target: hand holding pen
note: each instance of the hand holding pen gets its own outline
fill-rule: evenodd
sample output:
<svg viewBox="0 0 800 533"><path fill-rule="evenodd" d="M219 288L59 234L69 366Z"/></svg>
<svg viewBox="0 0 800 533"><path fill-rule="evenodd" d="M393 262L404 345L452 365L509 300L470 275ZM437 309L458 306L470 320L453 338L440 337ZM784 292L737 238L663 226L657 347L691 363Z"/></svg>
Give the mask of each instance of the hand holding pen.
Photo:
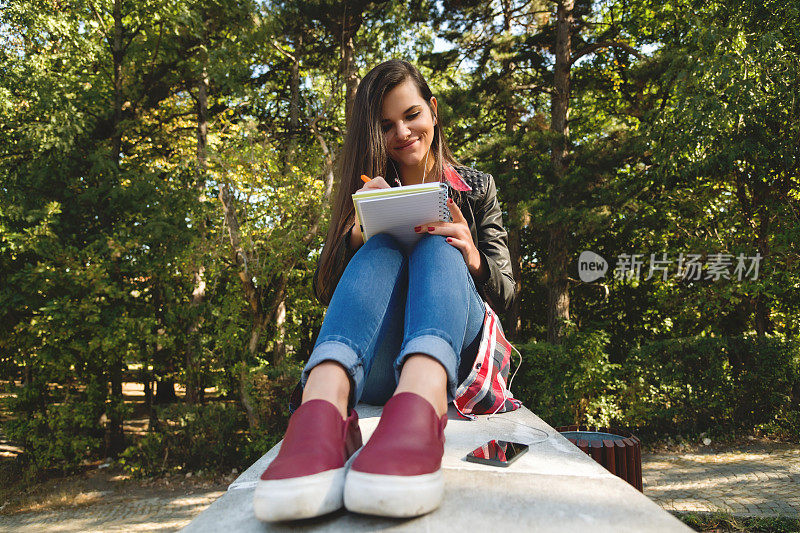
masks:
<svg viewBox="0 0 800 533"><path fill-rule="evenodd" d="M356 192L371 190L390 188L389 184L381 176L377 176L371 180L368 176L362 174L361 179L365 184ZM361 231L360 224L355 223L351 232L350 243L351 249L355 250L359 248L364 242L363 236Z"/></svg>
<svg viewBox="0 0 800 533"><path fill-rule="evenodd" d="M376 176L375 178L371 179L367 176L362 174L361 179L365 184L359 191L374 189L390 188L390 185L386 182L384 178L380 176Z"/></svg>

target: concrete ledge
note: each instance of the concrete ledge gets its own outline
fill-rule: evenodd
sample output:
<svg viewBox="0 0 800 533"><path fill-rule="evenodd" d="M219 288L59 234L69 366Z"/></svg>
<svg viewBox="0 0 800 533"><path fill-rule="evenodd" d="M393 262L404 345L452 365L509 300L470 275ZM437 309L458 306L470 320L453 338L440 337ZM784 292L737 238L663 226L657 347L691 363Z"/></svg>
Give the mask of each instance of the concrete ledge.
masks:
<svg viewBox="0 0 800 533"><path fill-rule="evenodd" d="M491 531L505 529L519 531L534 530L540 532L590 530L594 532L686 532L690 529L624 481L611 474L526 408L473 421L461 420L451 407L447 428L443 466L445 473L445 496L442 506L430 514L411 519L390 519L357 515L344 510L314 519L276 524L263 524L253 516L252 499L255 485L260 475L277 454L279 443L231 484L227 492L182 531L189 533L226 531L231 532L251 532L301 530L328 531L371 531L375 530L414 531ZM509 467L503 469L466 462L464 458L467 453L491 439L531 443L529 451ZM379 407L359 405L357 409L365 443L376 427L381 411Z"/></svg>

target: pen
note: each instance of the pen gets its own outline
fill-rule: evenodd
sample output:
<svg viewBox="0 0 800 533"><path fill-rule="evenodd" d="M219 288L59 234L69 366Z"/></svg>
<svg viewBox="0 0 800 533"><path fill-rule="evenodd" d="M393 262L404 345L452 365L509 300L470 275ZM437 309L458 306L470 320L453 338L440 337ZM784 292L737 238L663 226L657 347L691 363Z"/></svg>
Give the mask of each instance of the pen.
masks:
<svg viewBox="0 0 800 533"><path fill-rule="evenodd" d="M366 183L370 181L370 179L365 175L363 174L360 176L363 182ZM395 178L395 182L396 182L398 186L402 186L402 184L399 179Z"/></svg>

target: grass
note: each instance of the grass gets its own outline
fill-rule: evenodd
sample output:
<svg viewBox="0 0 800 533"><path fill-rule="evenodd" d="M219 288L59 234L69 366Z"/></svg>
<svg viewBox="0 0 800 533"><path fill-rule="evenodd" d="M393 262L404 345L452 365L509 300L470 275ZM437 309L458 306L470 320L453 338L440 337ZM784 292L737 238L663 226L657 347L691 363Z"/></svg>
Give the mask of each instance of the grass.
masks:
<svg viewBox="0 0 800 533"><path fill-rule="evenodd" d="M791 533L800 532L800 519L779 516L771 517L743 517L735 516L729 513L716 512L712 513L684 512L671 512L680 520L696 531L703 532L726 533L730 532L775 533Z"/></svg>

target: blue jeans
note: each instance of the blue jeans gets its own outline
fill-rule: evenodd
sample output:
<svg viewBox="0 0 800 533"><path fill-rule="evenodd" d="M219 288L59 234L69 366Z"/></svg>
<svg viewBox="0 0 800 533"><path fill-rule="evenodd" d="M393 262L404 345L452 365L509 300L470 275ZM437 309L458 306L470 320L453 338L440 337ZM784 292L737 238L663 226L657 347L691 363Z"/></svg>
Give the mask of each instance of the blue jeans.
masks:
<svg viewBox="0 0 800 533"><path fill-rule="evenodd" d="M302 373L301 382L303 387L312 368L324 361L336 361L345 368L351 379L350 406L362 401L381 406L391 397L396 387L404 361L410 355L417 353L429 355L441 363L447 374L448 402L453 399L459 382L467 376L476 355L484 318L484 305L459 250L446 242L444 236L425 234L408 255L394 238L383 233L369 239L350 260L334 292L313 351Z"/></svg>

